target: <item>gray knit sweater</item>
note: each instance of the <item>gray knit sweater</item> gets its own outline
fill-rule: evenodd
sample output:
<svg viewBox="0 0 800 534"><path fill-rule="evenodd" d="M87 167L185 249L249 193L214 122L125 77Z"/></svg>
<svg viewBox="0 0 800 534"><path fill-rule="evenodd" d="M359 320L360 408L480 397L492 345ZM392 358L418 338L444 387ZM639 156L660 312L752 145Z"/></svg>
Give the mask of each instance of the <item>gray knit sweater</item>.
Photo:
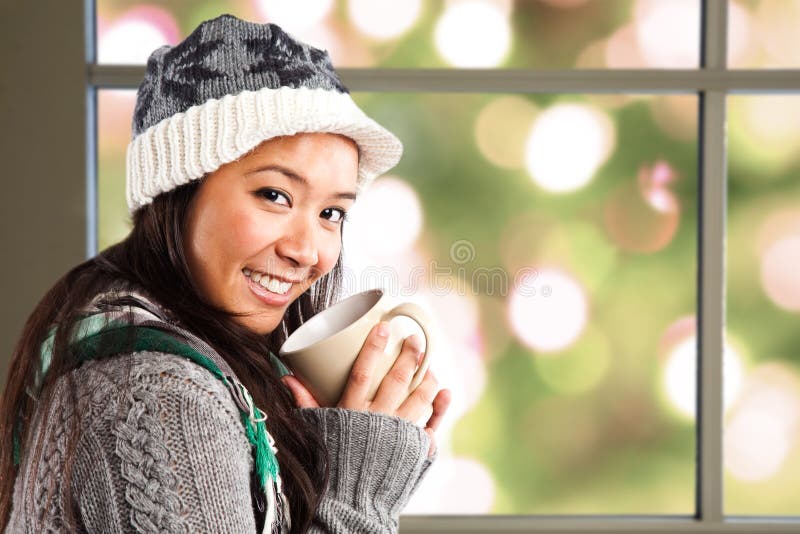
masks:
<svg viewBox="0 0 800 534"><path fill-rule="evenodd" d="M70 374L78 391L76 402L69 401L71 388L65 375L56 383L56 401L45 414L40 410L34 423L33 442L44 432L42 449L25 448L15 487L11 519L7 532L35 533L67 530L63 520L66 504L72 501L80 532L116 533L121 532L256 532L249 485L254 461L238 410L226 387L207 370L180 356L155 352L141 352L85 363ZM319 429L330 452L331 479L311 532L396 532L399 514L432 462L427 456L429 437L420 427L396 417L336 408L300 409L301 415ZM70 484L64 484L65 456L70 438L75 440ZM67 430L77 409L81 415L79 431L71 438Z"/></svg>

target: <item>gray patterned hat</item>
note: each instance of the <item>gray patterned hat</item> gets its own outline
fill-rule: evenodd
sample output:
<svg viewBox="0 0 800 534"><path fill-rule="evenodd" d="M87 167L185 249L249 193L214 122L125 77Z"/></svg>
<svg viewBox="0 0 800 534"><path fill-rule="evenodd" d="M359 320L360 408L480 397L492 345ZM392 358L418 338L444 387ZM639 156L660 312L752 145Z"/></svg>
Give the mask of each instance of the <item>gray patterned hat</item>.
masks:
<svg viewBox="0 0 800 534"><path fill-rule="evenodd" d="M356 105L334 71L328 53L298 41L274 24L260 24L243 21L230 14L201 23L181 44L157 48L149 57L143 82L139 86L132 127L132 139L127 150L126 199L131 212L151 202L154 197L215 170L224 164L237 159L267 139L304 132L325 132L342 134L354 140L359 148L358 187L360 191L376 177L395 166L402 155L402 145L398 138L370 118Z"/></svg>

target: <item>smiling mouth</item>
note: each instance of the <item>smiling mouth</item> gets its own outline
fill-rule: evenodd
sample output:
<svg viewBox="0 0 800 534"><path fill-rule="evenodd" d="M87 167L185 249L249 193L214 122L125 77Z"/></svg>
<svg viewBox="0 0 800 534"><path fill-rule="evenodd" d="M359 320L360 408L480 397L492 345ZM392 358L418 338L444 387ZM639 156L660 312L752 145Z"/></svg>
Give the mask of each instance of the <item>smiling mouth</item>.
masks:
<svg viewBox="0 0 800 534"><path fill-rule="evenodd" d="M257 283L269 291L281 295L288 294L295 282L286 282L273 277L265 273L244 268L242 271L244 275L251 279L253 282Z"/></svg>

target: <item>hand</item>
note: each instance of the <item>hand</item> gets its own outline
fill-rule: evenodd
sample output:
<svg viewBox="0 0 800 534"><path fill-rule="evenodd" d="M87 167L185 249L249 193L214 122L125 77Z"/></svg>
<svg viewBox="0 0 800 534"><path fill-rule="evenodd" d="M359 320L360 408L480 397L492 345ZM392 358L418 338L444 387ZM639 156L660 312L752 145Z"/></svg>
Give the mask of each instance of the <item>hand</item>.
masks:
<svg viewBox="0 0 800 534"><path fill-rule="evenodd" d="M432 412L424 428L431 441L428 453L431 457L436 451L435 433L451 401L450 391L446 389L438 390L438 383L432 372L428 370L419 386L409 395L408 388L417 364L421 359L421 343L418 336L410 336L404 340L401 352L390 371L382 381L373 400L367 399L367 391L378 360L382 357L388 337L388 325L384 324L387 328L382 336L381 323L372 329L353 366L342 396L337 407L383 413L400 417L414 423L426 413ZM295 377L288 375L282 379L292 392L298 407L319 407L318 403L311 394Z"/></svg>

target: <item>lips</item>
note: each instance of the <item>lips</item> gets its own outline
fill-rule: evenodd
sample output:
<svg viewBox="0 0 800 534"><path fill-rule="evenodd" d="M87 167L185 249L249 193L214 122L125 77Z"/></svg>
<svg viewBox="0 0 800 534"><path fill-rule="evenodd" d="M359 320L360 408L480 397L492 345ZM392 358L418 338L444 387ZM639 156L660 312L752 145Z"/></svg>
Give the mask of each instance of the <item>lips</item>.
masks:
<svg viewBox="0 0 800 534"><path fill-rule="evenodd" d="M291 301L290 291L287 290L285 293L281 294L270 290L249 276L244 275L251 293L263 303L269 306L281 307L286 305Z"/></svg>
<svg viewBox="0 0 800 534"><path fill-rule="evenodd" d="M242 270L244 275L254 282L273 293L284 295L289 292L295 282L291 281L287 281L281 278L277 277L258 271L253 271L247 268Z"/></svg>

